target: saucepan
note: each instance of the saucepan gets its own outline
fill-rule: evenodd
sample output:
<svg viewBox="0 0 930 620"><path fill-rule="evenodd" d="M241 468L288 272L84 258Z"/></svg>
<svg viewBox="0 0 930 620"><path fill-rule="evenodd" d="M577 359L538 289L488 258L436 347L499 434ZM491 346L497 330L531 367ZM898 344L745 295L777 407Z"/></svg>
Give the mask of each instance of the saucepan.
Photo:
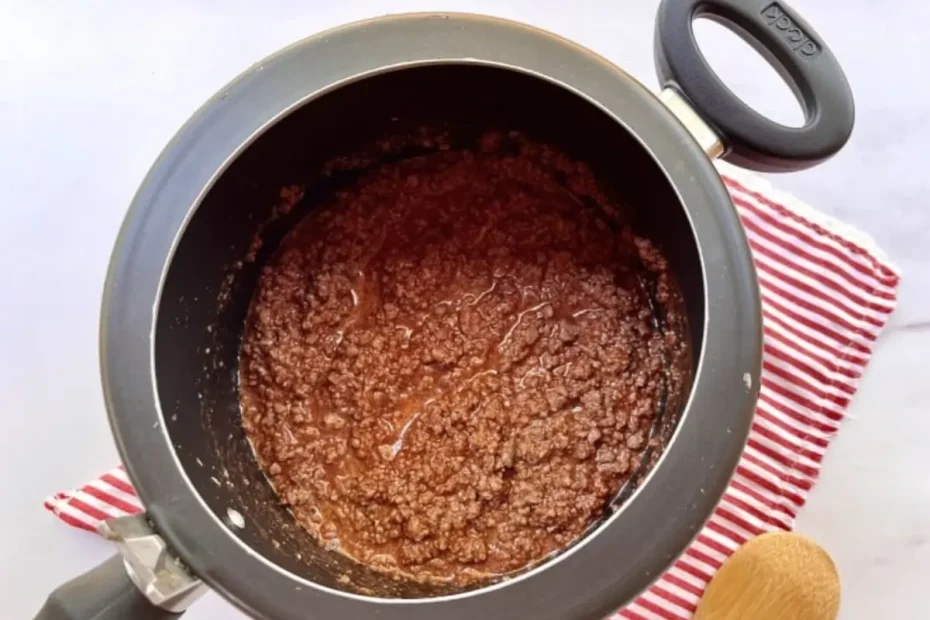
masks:
<svg viewBox="0 0 930 620"><path fill-rule="evenodd" d="M106 282L101 321L102 376L109 419L126 469L145 506L145 515L109 521L102 529L120 550L113 559L53 592L39 618L166 618L182 612L208 586L252 617L282 620L378 618L382 620L527 618L559 620L600 618L637 596L683 552L711 514L732 475L748 434L759 388L762 342L760 292L746 239L713 158L764 171L789 171L813 166L837 152L849 138L855 116L851 92L838 62L814 29L780 0L664 0L658 12L654 51L662 90L657 96L619 68L579 45L520 23L466 14L402 14L355 23L305 39L255 64L206 103L167 145L137 192L119 234ZM390 132L398 120L472 127L490 121L534 134L579 156L634 207L637 230L663 248L683 289L693 355L693 384L687 399L669 414L670 440L661 459L616 501L616 510L572 548L511 579L459 591L389 579L317 544L279 503L256 462L241 426L236 371L244 318L262 264L286 230L335 189L333 178L318 174L326 161ZM758 49L792 86L806 114L803 127L786 127L756 113L721 83L696 46L691 23L698 17L720 21ZM288 214L277 208L279 189L295 182L307 188L301 203ZM245 260L258 229L266 241L254 260Z"/></svg>

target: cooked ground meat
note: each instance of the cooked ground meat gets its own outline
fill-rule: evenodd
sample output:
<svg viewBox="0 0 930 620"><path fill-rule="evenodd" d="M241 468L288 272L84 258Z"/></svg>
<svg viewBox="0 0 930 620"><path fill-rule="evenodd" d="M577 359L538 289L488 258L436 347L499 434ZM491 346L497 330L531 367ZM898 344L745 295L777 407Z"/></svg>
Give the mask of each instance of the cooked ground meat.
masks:
<svg viewBox="0 0 930 620"><path fill-rule="evenodd" d="M520 569L572 543L603 515L606 506L639 466L646 447L657 442L653 421L669 392L682 389L687 380L682 363L688 347L681 330L662 327L682 324L676 287L658 250L625 225L587 167L546 146L522 140L519 149L500 150L501 136L489 133L476 151L451 150L382 166L313 211L292 231L263 271L250 309L241 354L240 374L243 423L267 476L300 523L324 544L378 569L423 580L465 584Z"/></svg>

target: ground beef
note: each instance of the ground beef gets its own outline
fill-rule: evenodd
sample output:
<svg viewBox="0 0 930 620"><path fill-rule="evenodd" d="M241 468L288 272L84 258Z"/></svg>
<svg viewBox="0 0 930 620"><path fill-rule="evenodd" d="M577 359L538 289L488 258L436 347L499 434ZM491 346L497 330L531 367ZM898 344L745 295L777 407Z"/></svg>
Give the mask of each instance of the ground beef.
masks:
<svg viewBox="0 0 930 620"><path fill-rule="evenodd" d="M240 363L242 421L268 478L300 523L324 544L378 569L423 580L464 584L521 569L572 543L603 515L606 506L639 466L648 445L657 443L653 421L669 393L681 389L687 379L679 362L687 355L687 341L670 324L681 325L677 288L660 253L646 240L636 237L585 166L548 147L506 136L487 134L475 150L451 150L381 166L310 213L285 240L262 274L249 312Z"/></svg>

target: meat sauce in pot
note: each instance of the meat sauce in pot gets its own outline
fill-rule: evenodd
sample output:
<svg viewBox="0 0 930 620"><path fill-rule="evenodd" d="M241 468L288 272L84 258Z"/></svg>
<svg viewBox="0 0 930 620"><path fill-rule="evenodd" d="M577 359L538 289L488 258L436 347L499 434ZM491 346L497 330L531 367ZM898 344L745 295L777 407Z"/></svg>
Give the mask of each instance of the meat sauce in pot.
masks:
<svg viewBox="0 0 930 620"><path fill-rule="evenodd" d="M519 136L488 133L476 149L448 150L380 166L312 211L289 234L262 273L248 315L240 362L240 393L244 425L264 472L300 524L323 544L378 570L422 581L467 585L525 568L572 544L600 519L620 489L662 445L655 422L665 403L688 390L690 361L681 294L664 257L652 243L637 236L587 166L554 149Z"/></svg>

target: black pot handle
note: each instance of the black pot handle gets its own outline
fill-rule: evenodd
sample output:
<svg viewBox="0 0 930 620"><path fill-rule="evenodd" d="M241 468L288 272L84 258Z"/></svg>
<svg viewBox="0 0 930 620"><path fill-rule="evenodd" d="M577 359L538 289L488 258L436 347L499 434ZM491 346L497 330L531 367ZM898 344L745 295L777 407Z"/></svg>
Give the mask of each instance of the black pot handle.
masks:
<svg viewBox="0 0 930 620"><path fill-rule="evenodd" d="M122 556L117 554L91 570L64 584L51 593L34 620L169 620L179 618L181 614L168 611L152 605L132 581L127 573Z"/></svg>
<svg viewBox="0 0 930 620"><path fill-rule="evenodd" d="M662 83L677 89L723 140L727 149L723 158L743 167L770 172L784 172L811 167L830 157L843 147L851 134L855 114L852 94L842 68L823 40L809 24L782 1L764 0L663 0L658 11L655 42L657 72ZM806 121L803 127L795 128L784 126L761 115L744 103L721 81L702 55L695 38L691 22L698 17L708 18L731 29L763 55L791 86L803 107Z"/></svg>

